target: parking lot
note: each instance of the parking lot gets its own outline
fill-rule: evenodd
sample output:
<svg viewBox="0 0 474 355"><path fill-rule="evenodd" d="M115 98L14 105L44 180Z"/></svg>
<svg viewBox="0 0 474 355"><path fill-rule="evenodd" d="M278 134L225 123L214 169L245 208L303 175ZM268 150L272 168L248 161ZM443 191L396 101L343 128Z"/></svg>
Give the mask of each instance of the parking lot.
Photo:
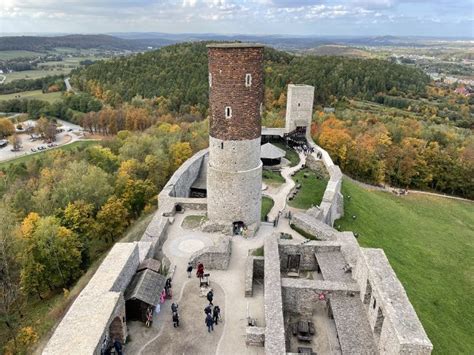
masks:
<svg viewBox="0 0 474 355"><path fill-rule="evenodd" d="M27 133L17 133L18 138L20 138L22 148L18 151L13 152L12 150L13 146L10 144L0 149L0 161L4 161L13 159L30 154L33 154L45 151L55 147L73 142L79 139L83 134L82 128L79 126L62 120L58 120L58 125L63 131L56 135L56 141L51 144L45 143L41 138L33 140L31 135ZM27 121L26 124L31 123L32 125L33 121Z"/></svg>

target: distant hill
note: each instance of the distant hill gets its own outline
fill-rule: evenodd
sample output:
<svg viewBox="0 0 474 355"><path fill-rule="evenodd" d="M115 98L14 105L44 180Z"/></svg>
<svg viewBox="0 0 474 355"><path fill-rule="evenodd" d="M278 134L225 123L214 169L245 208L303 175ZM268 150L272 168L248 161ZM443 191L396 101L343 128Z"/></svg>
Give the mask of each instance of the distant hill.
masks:
<svg viewBox="0 0 474 355"><path fill-rule="evenodd" d="M304 52L306 53L319 56L343 56L352 57L367 58L371 58L375 56L371 52L361 49L355 47L339 45L323 45L318 47L310 49Z"/></svg>
<svg viewBox="0 0 474 355"><path fill-rule="evenodd" d="M160 47L175 42L170 40L157 38L141 39L128 39L120 38L108 35L67 35L63 36L46 37L34 36L22 36L0 37L0 51L13 50L43 51L47 50L51 50L58 47L84 49L88 49L93 48L109 50L143 50L150 46L155 47Z"/></svg>
<svg viewBox="0 0 474 355"><path fill-rule="evenodd" d="M147 98L163 96L170 100L169 105L172 111L187 112L192 104L207 108L208 82L207 55L206 42L189 42L165 47L158 50L94 63L86 68L74 71L72 77L75 87L101 97L106 97L109 103L113 105L130 100L137 95ZM333 97L356 97L369 100L379 93L388 93L391 89L416 95L423 92L429 79L421 70L376 59L364 59L308 55L298 56L266 47L265 54L266 88L276 101L285 92L288 83L301 83L315 86L315 100L320 103L330 102Z"/></svg>

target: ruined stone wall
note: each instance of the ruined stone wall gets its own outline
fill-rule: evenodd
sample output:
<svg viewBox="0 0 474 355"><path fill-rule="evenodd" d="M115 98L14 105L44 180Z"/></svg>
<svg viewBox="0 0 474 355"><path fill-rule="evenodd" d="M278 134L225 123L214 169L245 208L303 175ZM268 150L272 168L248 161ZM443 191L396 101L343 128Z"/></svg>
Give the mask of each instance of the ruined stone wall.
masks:
<svg viewBox="0 0 474 355"><path fill-rule="evenodd" d="M283 313L282 288L281 281L280 261L277 234L269 235L265 238L264 249L265 253L264 268L265 277L264 280L264 302L265 322L266 326L265 333L265 354L282 355L286 353L285 332Z"/></svg>
<svg viewBox="0 0 474 355"><path fill-rule="evenodd" d="M280 240L279 243L280 263L281 270L287 271L288 255L300 255L300 266L299 264L300 271L315 271L317 268L317 261L315 257L316 251L327 252L336 251L340 251L340 245L333 242L310 242L303 244L295 242L291 240Z"/></svg>
<svg viewBox="0 0 474 355"><path fill-rule="evenodd" d="M204 159L208 153L208 149L205 149L198 152L186 161L178 168L159 194L159 201L160 205L166 204L166 199L170 197L178 197L185 198L189 197L190 188L198 176Z"/></svg>
<svg viewBox="0 0 474 355"><path fill-rule="evenodd" d="M313 311L314 303L319 301L319 294L322 292L329 291L334 294L346 295L350 293L359 293L358 286L354 283L346 283L340 282L302 279L288 278L282 278L281 282L282 288L282 294L284 307L287 312L291 314L300 315L304 317L311 317Z"/></svg>
<svg viewBox="0 0 474 355"><path fill-rule="evenodd" d="M333 163L332 159L326 151L314 143L308 132L307 135L307 140L309 145L313 147L315 151L312 154L313 158L317 158L319 154L329 174L329 180L321 203L319 207L322 212L321 216L321 220L328 225L333 226L335 220L341 218L344 212L343 207L343 196L341 192L343 174L339 167Z"/></svg>
<svg viewBox="0 0 474 355"><path fill-rule="evenodd" d="M231 238L227 236L223 236L219 242L215 245L204 248L192 254L189 261L195 268L199 262L203 263L206 269L225 270L227 269L230 261L231 255Z"/></svg>

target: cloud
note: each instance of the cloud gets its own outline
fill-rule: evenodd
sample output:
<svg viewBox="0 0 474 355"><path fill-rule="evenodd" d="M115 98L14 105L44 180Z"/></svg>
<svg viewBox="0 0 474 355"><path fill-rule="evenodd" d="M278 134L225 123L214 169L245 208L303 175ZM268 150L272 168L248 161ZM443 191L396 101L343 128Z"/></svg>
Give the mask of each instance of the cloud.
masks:
<svg viewBox="0 0 474 355"><path fill-rule="evenodd" d="M415 0L1 0L0 9L0 32L36 31L59 32L93 32L134 31L252 33L296 33L300 34L317 33L315 29L322 29L326 32L353 34L360 34L359 29L372 23L374 32L384 34L388 27L391 33L411 30L413 34L417 34L417 23L423 22L433 26L433 33L438 33L447 26L458 27L460 22L473 24L473 4L471 0L433 0L429 1ZM461 35L466 35L465 30L458 29Z"/></svg>

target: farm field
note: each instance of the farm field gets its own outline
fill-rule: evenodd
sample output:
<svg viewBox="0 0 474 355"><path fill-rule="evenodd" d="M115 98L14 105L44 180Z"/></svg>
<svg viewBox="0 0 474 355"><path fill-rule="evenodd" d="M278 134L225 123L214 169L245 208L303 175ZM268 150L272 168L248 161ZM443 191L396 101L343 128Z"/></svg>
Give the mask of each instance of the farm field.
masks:
<svg viewBox="0 0 474 355"><path fill-rule="evenodd" d="M4 100L8 100L16 98L20 98L37 99L47 101L51 103L60 99L63 92L44 93L40 90L33 90L31 91L27 91L10 94L8 94L0 95L0 101Z"/></svg>
<svg viewBox="0 0 474 355"><path fill-rule="evenodd" d="M57 67L49 69L31 70L15 72L4 74L6 78L5 84L6 83L16 80L25 79L36 79L48 76L59 75L63 74L65 75L69 74L72 68L55 68Z"/></svg>
<svg viewBox="0 0 474 355"><path fill-rule="evenodd" d="M473 274L474 270L474 203L452 200L446 198L414 194L398 196L385 192L367 190L345 179L343 186L345 216L333 224L341 230L350 230L359 234L358 240L362 247L383 248L391 264L404 287L433 345L435 354L469 354L474 348L474 339L472 335L472 327L474 323L474 306L471 300L474 284Z"/></svg>
<svg viewBox="0 0 474 355"><path fill-rule="evenodd" d="M40 52L35 52L23 50L12 50L10 51L0 51L0 60L8 60L18 58L34 58L45 54Z"/></svg>

